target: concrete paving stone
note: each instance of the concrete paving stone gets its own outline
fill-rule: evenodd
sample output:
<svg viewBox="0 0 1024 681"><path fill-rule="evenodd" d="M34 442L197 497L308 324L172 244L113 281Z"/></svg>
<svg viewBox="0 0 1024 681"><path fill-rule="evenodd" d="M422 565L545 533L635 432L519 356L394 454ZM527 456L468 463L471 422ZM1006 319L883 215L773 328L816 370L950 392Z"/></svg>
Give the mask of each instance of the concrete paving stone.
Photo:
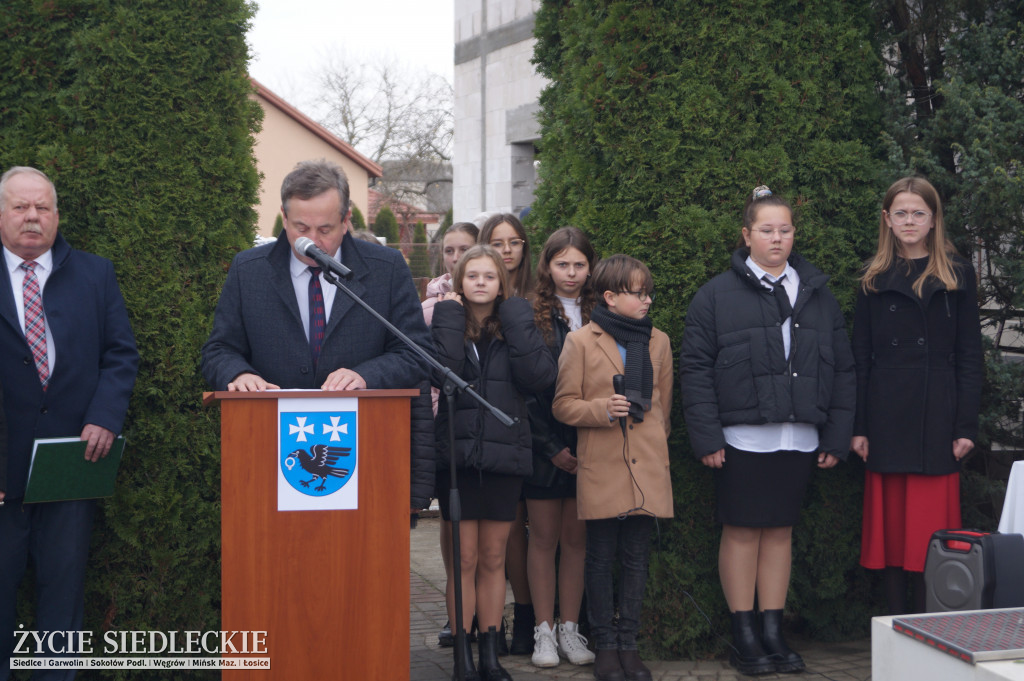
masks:
<svg viewBox="0 0 1024 681"><path fill-rule="evenodd" d="M410 681L449 681L452 670L452 649L439 647L436 635L447 619L444 597L446 578L438 544L439 518L421 518L419 525L411 532L410 551L410 658ZM870 640L836 643L825 643L793 636L790 642L792 647L803 655L808 665L807 673L800 675L774 674L757 677L766 681L804 679L844 681L869 681L871 677ZM719 659L646 661L656 681L748 681L753 677L742 676L732 669L723 655ZM509 656L502 659L502 663L516 681L580 681L593 678L592 665L577 667L564 662L551 670L533 667L529 656ZM507 626L511 621L511 594L509 590L505 614Z"/></svg>

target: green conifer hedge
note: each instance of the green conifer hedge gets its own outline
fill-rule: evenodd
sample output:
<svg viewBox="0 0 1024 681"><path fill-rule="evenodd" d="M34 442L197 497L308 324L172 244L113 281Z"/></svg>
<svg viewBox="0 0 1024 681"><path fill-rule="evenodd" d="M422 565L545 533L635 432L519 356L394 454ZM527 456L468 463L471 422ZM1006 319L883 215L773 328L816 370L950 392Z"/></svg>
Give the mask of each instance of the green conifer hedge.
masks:
<svg viewBox="0 0 1024 681"><path fill-rule="evenodd" d="M668 333L677 352L688 305L697 289L725 268L740 235L742 204L755 185L766 184L796 205L796 249L832 276L831 287L848 313L852 310L857 270L874 245L879 197L885 186L877 137L881 122L877 87L882 68L871 40L869 4L827 0L814 3L743 0L728 3L685 0L590 0L572 3L544 1L536 19L535 65L552 83L541 95L542 152L541 177L532 216L539 240L556 227L571 223L589 232L602 256L621 251L642 259L653 271L658 297L651 314L656 325ZM661 524L645 603L644 639L654 655L688 657L720 651L729 621L717 574L718 527L714 521L711 474L692 457L677 397L670 443L676 518ZM794 542L794 570L789 607L815 636L834 638L867 633L871 581L857 566L862 469L857 459L816 475ZM689 599L690 594L714 622L711 627Z"/></svg>
<svg viewBox="0 0 1024 681"><path fill-rule="evenodd" d="M114 497L101 503L95 529L87 582L86 630L215 630L219 628L219 447L217 410L202 408L201 395L206 388L198 368L200 347L209 334L213 310L233 254L252 244L258 179L251 147L263 113L249 97L245 32L254 7L243 0L213 0L185 3L113 0L6 0L0 15L0 166L32 165L48 173L58 188L61 232L73 246L113 259L141 354L141 365L124 432L129 441ZM23 623L32 623L23 599Z"/></svg>

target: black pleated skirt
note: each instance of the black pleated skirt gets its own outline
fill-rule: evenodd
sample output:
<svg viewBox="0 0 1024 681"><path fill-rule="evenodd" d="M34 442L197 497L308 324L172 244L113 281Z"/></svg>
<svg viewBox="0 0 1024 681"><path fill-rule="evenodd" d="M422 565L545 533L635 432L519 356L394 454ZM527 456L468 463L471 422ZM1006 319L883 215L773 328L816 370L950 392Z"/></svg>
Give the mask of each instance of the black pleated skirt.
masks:
<svg viewBox="0 0 1024 681"><path fill-rule="evenodd" d="M716 495L716 519L723 524L745 527L788 527L796 524L808 484L817 462L817 452L781 451L764 453L742 451L727 445L723 468L713 470Z"/></svg>

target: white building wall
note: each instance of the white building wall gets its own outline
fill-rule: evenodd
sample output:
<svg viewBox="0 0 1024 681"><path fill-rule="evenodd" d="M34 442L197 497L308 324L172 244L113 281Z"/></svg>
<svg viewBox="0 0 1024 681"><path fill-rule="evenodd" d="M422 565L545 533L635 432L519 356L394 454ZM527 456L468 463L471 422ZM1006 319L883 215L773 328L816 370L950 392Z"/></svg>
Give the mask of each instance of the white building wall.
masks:
<svg viewBox="0 0 1024 681"><path fill-rule="evenodd" d="M537 126L531 115L546 81L536 73L531 62L535 40L532 36L533 18L540 0L455 0L455 131L453 155L453 203L455 220L469 220L483 212L516 212L529 203L523 193L523 156L531 151L530 143L537 138ZM520 191L514 191L513 183L518 183Z"/></svg>

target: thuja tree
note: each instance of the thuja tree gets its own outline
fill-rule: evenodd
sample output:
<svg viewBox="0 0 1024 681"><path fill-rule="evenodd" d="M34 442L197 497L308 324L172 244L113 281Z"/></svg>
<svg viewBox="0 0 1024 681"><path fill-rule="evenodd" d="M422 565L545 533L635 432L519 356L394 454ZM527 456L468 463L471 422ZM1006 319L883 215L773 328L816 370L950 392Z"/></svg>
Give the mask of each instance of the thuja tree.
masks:
<svg viewBox="0 0 1024 681"><path fill-rule="evenodd" d="M399 225L393 212L386 204L380 208L372 228L375 235L385 237L390 246L397 247L399 240Z"/></svg>
<svg viewBox="0 0 1024 681"><path fill-rule="evenodd" d="M980 4L954 0L919 5L901 0L891 0L880 5L879 23L893 75L885 84L893 124L887 129L894 175L917 172L928 176L943 194L946 224L961 253L971 257L979 271L979 296L987 346L980 436L977 450L967 462L963 478L964 525L993 530L998 522L1008 469L1013 459L1024 455L1024 430L1020 417L1024 396L1020 388L1024 375L1024 126L1024 2L997 1Z"/></svg>
<svg viewBox="0 0 1024 681"><path fill-rule="evenodd" d="M46 171L58 186L62 233L73 246L113 259L141 354L141 364L124 432L128 440L115 495L100 504L88 573L86 629L103 630L200 630L219 629L219 453L217 412L200 405L204 384L198 369L199 349L208 335L214 307L232 255L252 242L258 181L251 145L262 113L249 99L245 30L253 9L245 0L211 0L189 3L113 0L6 0L0 15L0 166L31 165Z"/></svg>
<svg viewBox="0 0 1024 681"><path fill-rule="evenodd" d="M796 248L832 276L831 287L848 313L854 300L856 273L873 244L881 166L877 141L881 124L877 85L881 72L865 4L830 0L814 3L743 0L728 3L669 0L544 2L537 16L535 64L551 83L541 94L541 180L533 213L538 238L566 223L590 232L600 253L627 252L650 265L659 297L651 315L678 349L687 306L698 287L725 269L739 236L741 207L750 190L764 183L793 201L798 221ZM727 612L716 575L718 530L713 520L711 473L694 460L677 405L671 442L676 519L661 524L645 606L646 643L659 655L690 655L720 650ZM818 636L865 634L871 605L869 582L857 565L862 467L854 462L817 474L795 539L792 611ZM713 618L711 627L688 597Z"/></svg>
<svg viewBox="0 0 1024 681"><path fill-rule="evenodd" d="M431 276L426 227L422 221L417 221L414 226L413 245L409 258L409 264L413 277L418 277L422 278Z"/></svg>
<svg viewBox="0 0 1024 681"><path fill-rule="evenodd" d="M361 211L357 206L353 204L351 209L352 211L352 228L357 231L366 229L366 223Z"/></svg>

